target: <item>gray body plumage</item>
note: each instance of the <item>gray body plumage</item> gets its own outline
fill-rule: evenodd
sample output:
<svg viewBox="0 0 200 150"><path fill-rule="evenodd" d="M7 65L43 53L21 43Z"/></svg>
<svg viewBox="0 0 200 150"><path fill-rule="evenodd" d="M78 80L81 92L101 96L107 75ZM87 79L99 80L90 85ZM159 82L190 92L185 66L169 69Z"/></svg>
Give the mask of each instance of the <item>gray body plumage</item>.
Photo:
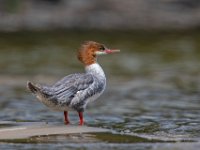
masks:
<svg viewBox="0 0 200 150"><path fill-rule="evenodd" d="M99 64L96 63L85 67L86 71L85 73L73 74L67 76L62 79L51 86L37 86L30 83L28 83L28 87L37 97L40 101L52 109L60 111L67 111L71 109L79 112L83 112L89 101L90 102L96 100L103 92L105 88L106 84L106 78L104 73L102 69Z"/></svg>

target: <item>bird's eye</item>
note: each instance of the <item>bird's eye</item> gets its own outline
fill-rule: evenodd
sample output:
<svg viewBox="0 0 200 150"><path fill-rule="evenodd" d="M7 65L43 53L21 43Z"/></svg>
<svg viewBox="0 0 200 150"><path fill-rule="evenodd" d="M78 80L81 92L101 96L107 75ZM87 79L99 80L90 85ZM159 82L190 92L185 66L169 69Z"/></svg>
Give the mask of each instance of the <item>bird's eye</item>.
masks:
<svg viewBox="0 0 200 150"><path fill-rule="evenodd" d="M103 47L102 45L99 49L99 50L104 51L105 49L104 45Z"/></svg>

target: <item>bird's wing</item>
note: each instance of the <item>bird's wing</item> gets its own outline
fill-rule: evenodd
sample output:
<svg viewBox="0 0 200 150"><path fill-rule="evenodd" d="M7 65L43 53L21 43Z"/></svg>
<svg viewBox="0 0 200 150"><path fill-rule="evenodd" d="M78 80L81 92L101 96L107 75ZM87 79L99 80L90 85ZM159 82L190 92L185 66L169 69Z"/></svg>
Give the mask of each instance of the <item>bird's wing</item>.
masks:
<svg viewBox="0 0 200 150"><path fill-rule="evenodd" d="M71 100L75 96L77 92L87 89L93 82L94 80L92 75L90 74L72 74L74 75L70 75L66 77L65 77L59 81L55 84L53 86L54 91L53 93L53 97L60 101L66 102Z"/></svg>
<svg viewBox="0 0 200 150"><path fill-rule="evenodd" d="M77 77L84 75L82 74L78 73L80 74L76 73L78 74L73 74L66 76L60 80L56 82L53 86L54 87L58 87L64 84L68 84L69 82L73 82L74 79L79 78Z"/></svg>

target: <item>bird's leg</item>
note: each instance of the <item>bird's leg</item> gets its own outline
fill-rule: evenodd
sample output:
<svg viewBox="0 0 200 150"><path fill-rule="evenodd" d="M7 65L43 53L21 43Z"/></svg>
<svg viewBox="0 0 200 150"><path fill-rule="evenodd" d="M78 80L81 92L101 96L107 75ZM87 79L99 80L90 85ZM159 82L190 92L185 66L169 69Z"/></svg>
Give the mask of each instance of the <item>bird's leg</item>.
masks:
<svg viewBox="0 0 200 150"><path fill-rule="evenodd" d="M64 115L65 123L66 125L70 123L69 119L68 118L68 112L66 111L64 111Z"/></svg>
<svg viewBox="0 0 200 150"><path fill-rule="evenodd" d="M83 125L84 124L83 113L84 112L78 112L80 121L79 124L79 125Z"/></svg>

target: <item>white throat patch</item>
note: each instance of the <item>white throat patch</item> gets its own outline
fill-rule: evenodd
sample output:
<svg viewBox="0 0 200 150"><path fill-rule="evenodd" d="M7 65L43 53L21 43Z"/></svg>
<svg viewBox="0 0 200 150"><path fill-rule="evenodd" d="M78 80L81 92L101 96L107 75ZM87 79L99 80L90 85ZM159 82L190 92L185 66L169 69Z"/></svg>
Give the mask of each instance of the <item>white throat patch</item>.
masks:
<svg viewBox="0 0 200 150"><path fill-rule="evenodd" d="M99 55L103 55L108 54L106 52L102 51L97 51L94 53L98 56Z"/></svg>

